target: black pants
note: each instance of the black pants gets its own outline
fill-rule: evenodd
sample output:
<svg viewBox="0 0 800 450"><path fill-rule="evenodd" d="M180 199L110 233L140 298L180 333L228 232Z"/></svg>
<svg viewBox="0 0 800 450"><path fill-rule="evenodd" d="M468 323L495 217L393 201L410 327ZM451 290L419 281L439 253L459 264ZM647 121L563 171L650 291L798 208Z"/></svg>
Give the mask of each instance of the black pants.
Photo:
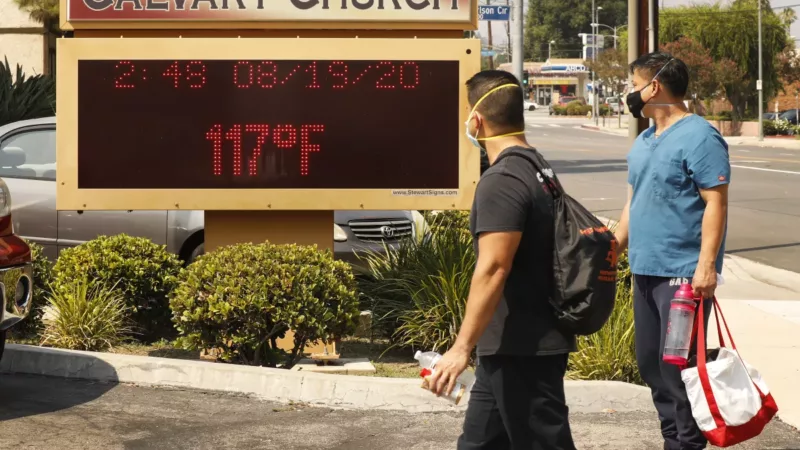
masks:
<svg viewBox="0 0 800 450"><path fill-rule="evenodd" d="M634 275L634 286L635 342L638 367L643 379L651 389L653 400L660 419L662 435L665 441L664 450L693 450L706 448L707 441L693 418L690 405L678 366L663 362L663 355L670 305L672 299L682 283L692 281L684 278L668 278ZM707 329L709 313L713 302L705 301L705 324ZM696 341L690 350L690 355L696 354Z"/></svg>
<svg viewBox="0 0 800 450"><path fill-rule="evenodd" d="M476 381L471 392L463 430L458 442L458 450L575 450L568 419L568 408L565 401L564 380L567 366L568 354L526 357L496 355L480 357L476 371Z"/></svg>

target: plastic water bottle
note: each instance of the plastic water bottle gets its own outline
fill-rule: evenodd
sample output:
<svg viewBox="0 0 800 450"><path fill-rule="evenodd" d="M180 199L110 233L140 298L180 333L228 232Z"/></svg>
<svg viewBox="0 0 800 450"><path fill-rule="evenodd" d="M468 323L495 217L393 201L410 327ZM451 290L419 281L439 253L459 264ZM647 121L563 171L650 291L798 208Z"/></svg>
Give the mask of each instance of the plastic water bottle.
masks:
<svg viewBox="0 0 800 450"><path fill-rule="evenodd" d="M469 392L474 384L475 379L474 374L468 371L464 371L456 380L452 391L443 395L448 401L458 405ZM423 379L422 388L429 390L428 377L432 375L435 371L435 366L442 356L436 352L425 352L417 351L414 357L420 364L421 368L420 375Z"/></svg>
<svg viewBox="0 0 800 450"><path fill-rule="evenodd" d="M696 309L697 305L694 299L693 290L691 284L682 284L677 292L671 302L663 356L663 360L668 363L680 366L686 366L688 362L688 358L692 337Z"/></svg>

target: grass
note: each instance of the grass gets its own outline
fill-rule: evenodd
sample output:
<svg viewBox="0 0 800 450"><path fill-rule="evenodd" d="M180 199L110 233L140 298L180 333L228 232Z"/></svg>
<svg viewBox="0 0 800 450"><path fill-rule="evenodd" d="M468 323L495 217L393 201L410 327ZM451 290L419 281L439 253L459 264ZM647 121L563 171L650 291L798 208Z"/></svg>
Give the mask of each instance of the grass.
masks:
<svg viewBox="0 0 800 450"><path fill-rule="evenodd" d="M375 340L371 343L368 339L356 338L347 338L341 342L339 350L342 358L368 358L376 368L376 373L364 376L395 378L418 378L420 369L417 361L413 359L413 351L408 348L404 349L390 346L387 340Z"/></svg>

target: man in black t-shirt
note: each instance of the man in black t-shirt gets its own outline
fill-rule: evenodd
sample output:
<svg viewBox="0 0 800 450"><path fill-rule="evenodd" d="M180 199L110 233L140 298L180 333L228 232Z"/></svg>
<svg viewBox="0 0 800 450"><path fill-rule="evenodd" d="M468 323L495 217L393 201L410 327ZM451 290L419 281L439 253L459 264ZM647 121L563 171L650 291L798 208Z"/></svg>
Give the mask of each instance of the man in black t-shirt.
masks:
<svg viewBox="0 0 800 450"><path fill-rule="evenodd" d="M472 350L477 345L478 364L475 384L471 392L463 432L458 442L458 450L548 449L559 450L574 450L564 392L564 377L569 353L575 350L575 337L559 331L554 313L548 303L553 281L552 259L554 243L553 202L543 177L554 177L554 173L539 173L530 162L515 154L537 151L527 143L524 134L523 95L518 80L505 71L482 71L467 82L468 98L472 110L466 125L467 137L477 146L485 150L491 165L483 174L478 185L471 213L470 228L475 241L477 261L461 329L454 345L437 364L431 380L431 389L439 395L452 389L455 380L467 367ZM495 164L501 153L511 154Z"/></svg>

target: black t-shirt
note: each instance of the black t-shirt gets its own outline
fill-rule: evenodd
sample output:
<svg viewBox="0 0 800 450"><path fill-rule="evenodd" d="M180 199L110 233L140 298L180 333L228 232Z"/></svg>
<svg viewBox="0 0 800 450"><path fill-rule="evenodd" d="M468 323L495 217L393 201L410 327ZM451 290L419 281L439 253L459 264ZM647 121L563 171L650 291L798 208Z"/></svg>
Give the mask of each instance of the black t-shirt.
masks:
<svg viewBox="0 0 800 450"><path fill-rule="evenodd" d="M478 237L482 232L522 231L522 237L503 291L502 298L492 319L477 345L477 355L518 355L522 356L560 354L575 351L575 337L559 331L553 310L548 302L548 294L552 292L554 231L553 202L542 177L530 162L512 153L536 151L522 147L510 147L502 152L513 154L498 161L483 174L478 184L470 217L470 230L474 239L476 255L478 251Z"/></svg>

